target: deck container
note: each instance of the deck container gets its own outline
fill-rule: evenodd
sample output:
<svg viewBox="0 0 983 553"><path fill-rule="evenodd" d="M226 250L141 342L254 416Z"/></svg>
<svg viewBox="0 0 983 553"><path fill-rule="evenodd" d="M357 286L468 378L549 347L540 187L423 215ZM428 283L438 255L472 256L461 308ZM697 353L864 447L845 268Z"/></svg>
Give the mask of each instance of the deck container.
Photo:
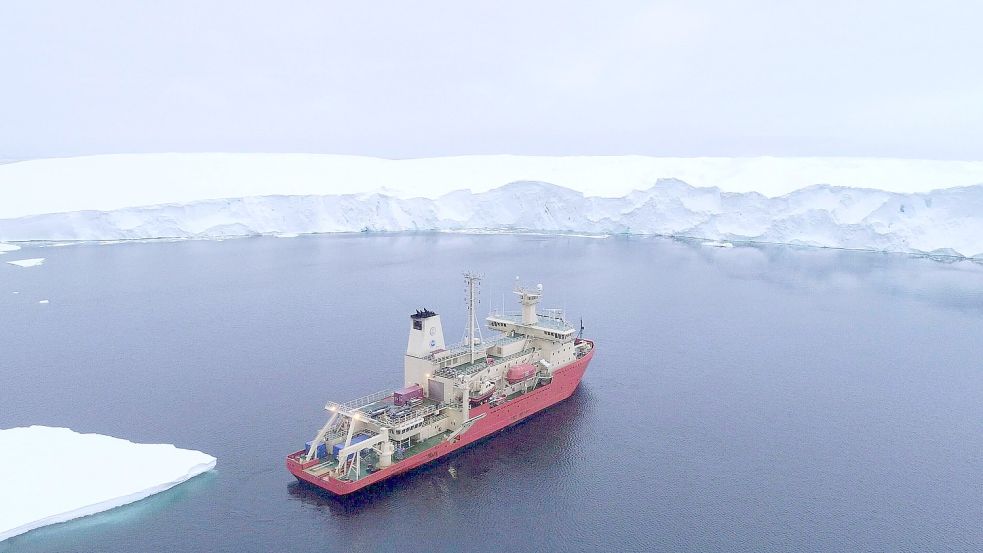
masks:
<svg viewBox="0 0 983 553"><path fill-rule="evenodd" d="M414 385L394 392L394 403L397 405L403 405L415 398L424 398L424 393L422 387L418 384L414 384Z"/></svg>

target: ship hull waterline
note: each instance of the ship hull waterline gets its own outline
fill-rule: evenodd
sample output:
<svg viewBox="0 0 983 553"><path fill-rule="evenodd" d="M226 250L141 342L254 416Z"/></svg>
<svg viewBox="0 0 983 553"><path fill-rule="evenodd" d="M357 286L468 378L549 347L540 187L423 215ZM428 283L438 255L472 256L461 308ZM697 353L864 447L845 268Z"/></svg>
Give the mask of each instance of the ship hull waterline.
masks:
<svg viewBox="0 0 983 553"><path fill-rule="evenodd" d="M571 396L579 384L594 353L593 342L592 347L584 356L554 371L552 382L495 407L485 403L470 410L470 417L486 415L474 423L472 427L452 441L444 441L426 450L404 459L355 481L340 480L329 476L316 476L304 470L307 466L296 460L307 451L300 450L287 456L286 463L288 470L300 481L339 496L347 495L434 461L484 438L511 425L515 424Z"/></svg>

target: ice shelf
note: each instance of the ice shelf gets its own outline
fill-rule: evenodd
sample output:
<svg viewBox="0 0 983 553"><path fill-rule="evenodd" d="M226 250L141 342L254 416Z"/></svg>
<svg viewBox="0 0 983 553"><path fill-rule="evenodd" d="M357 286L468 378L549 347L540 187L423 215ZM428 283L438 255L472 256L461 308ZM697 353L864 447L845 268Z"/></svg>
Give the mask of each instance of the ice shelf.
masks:
<svg viewBox="0 0 983 553"><path fill-rule="evenodd" d="M300 234L367 231L524 232L607 235L632 234L698 238L720 243L753 242L983 258L983 162L826 158L648 158L633 156L550 158L486 156L416 160L382 160L349 156L196 154L137 154L24 161L0 166L0 189L27 190L0 203L0 241L101 241L204 238L259 235L290 236Z"/></svg>

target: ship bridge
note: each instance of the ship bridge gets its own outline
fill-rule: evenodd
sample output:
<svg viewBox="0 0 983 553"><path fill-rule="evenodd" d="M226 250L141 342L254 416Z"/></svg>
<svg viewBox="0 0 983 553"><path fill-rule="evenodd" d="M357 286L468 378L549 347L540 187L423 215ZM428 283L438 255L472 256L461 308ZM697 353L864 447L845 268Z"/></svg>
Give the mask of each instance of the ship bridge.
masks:
<svg viewBox="0 0 983 553"><path fill-rule="evenodd" d="M514 332L524 336L554 341L567 341L573 338L577 330L565 320L562 309L548 309L541 313L537 313L533 322L527 322L523 312L515 311L502 311L494 310L486 319L489 328L507 334Z"/></svg>
<svg viewBox="0 0 983 553"><path fill-rule="evenodd" d="M521 311L493 310L486 320L489 328L507 334L516 334L531 338L542 339L557 342L566 342L573 338L576 331L564 318L564 313L562 309L546 309L541 313L537 312L537 306L542 298L543 290L542 284L538 284L534 288L521 286L517 280L513 293L519 297L519 302L522 307Z"/></svg>

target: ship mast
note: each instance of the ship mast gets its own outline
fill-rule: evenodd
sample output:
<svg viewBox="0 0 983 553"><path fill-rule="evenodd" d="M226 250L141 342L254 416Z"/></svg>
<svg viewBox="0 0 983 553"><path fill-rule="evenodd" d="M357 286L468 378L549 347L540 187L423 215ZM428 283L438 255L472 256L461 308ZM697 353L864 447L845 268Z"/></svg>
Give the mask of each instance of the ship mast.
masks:
<svg viewBox="0 0 983 553"><path fill-rule="evenodd" d="M481 344L481 339L480 328L477 321L477 312L476 307L479 302L478 297L478 286L482 277L473 273L469 272L464 274L467 285L467 296L468 320L466 334L466 338L469 348L471 364L475 361L475 335L477 332L477 342Z"/></svg>

